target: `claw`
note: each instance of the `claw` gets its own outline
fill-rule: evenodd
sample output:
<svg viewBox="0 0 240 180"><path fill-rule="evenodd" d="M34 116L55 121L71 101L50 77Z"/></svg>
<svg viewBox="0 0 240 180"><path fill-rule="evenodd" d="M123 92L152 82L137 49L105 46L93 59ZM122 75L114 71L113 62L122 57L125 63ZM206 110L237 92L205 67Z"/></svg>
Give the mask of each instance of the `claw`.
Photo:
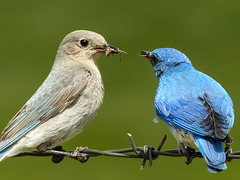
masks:
<svg viewBox="0 0 240 180"><path fill-rule="evenodd" d="M60 163L64 158L64 156L62 155L53 155L52 157L52 161L55 163ZM60 151L64 151L62 147L63 146L57 146L52 150Z"/></svg>
<svg viewBox="0 0 240 180"><path fill-rule="evenodd" d="M230 144L226 144L225 150L226 156L226 161L231 162L232 159L227 156L229 155L227 154L232 153L232 148Z"/></svg>
<svg viewBox="0 0 240 180"><path fill-rule="evenodd" d="M195 153L195 149L188 146L187 146L186 150L186 154L185 152L187 159L185 162L188 166L192 161L194 157L193 154Z"/></svg>

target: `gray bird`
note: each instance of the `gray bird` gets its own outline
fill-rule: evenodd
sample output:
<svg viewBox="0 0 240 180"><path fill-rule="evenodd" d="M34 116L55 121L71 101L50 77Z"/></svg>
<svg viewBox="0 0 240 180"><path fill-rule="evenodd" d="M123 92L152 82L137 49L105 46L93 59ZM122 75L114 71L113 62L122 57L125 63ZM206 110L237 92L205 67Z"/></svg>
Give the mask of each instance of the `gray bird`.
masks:
<svg viewBox="0 0 240 180"><path fill-rule="evenodd" d="M124 52L117 48L108 44L102 36L94 32L83 30L77 30L67 35L63 40L58 50L51 72L37 91L18 112L7 125L0 137L0 161L8 157L14 156L22 152L36 148L40 151L44 151L47 149L51 149L64 142L69 140L82 131L96 115L103 101L104 91L104 87L100 72L97 65L99 57L103 52L107 56L112 53Z"/></svg>

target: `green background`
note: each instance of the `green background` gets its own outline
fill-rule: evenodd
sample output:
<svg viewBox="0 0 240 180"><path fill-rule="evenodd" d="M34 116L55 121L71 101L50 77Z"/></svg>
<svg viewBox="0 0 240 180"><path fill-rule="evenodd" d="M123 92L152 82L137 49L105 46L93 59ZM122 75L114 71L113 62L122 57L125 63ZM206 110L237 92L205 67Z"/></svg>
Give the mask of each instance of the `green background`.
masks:
<svg viewBox="0 0 240 180"><path fill-rule="evenodd" d="M231 133L235 140L232 146L235 151L240 150L239 115L240 106L239 97L240 87L239 83L240 47L240 1L226 0L199 1L155 0L142 0L138 1L128 0L117 1L97 0L67 0L41 1L31 0L14 1L0 0L0 108L1 112L0 121L0 130L4 128L8 122L38 88L49 73L59 45L65 35L74 30L85 29L97 32L104 36L108 43L116 46L126 51L129 55L123 55L121 63L119 55L100 58L99 66L105 85L105 96L104 103L94 121L79 135L70 141L63 144L64 149L71 150L78 146L87 146L91 149L107 150L130 147L130 143L126 133L129 132L133 134L137 146L147 145L157 147L165 133L169 136L162 150L177 149L177 143L168 130L165 123L154 124L155 112L153 103L157 82L150 64L146 59L138 56L141 50L151 50L161 47L173 47L182 51L190 58L195 68L206 73L221 83L233 99L235 110L235 123ZM92 158L84 164L68 158L58 164L53 164L49 157L32 157L10 158L0 163L0 179L124 179L210 179L214 178L223 179L238 179L240 160L234 160L228 164L227 170L216 175L209 173L203 159L195 159L188 167L185 163L186 158L161 157L153 162L151 169L147 165L143 171L139 170L142 161L137 159L130 159L103 157Z"/></svg>

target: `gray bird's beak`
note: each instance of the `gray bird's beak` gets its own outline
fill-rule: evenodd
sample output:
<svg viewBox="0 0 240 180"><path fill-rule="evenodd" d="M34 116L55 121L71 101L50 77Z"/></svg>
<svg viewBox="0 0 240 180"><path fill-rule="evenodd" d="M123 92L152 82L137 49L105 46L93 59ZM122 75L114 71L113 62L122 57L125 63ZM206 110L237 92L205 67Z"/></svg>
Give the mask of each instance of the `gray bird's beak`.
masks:
<svg viewBox="0 0 240 180"><path fill-rule="evenodd" d="M108 44L102 46L100 47L96 47L92 49L97 50L100 52L105 53L106 56L110 56L108 55L113 54L123 53L127 54L127 53L112 45Z"/></svg>

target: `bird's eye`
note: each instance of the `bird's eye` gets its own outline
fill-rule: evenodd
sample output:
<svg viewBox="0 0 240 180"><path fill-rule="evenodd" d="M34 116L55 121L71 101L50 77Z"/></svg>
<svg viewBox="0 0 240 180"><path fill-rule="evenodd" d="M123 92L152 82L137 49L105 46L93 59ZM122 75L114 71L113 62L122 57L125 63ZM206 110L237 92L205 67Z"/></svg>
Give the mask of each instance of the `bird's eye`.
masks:
<svg viewBox="0 0 240 180"><path fill-rule="evenodd" d="M150 57L152 60L157 60L157 56L158 55L154 54Z"/></svg>
<svg viewBox="0 0 240 180"><path fill-rule="evenodd" d="M87 40L83 39L81 41L80 39L80 44L84 47L86 47L87 46L89 42Z"/></svg>

